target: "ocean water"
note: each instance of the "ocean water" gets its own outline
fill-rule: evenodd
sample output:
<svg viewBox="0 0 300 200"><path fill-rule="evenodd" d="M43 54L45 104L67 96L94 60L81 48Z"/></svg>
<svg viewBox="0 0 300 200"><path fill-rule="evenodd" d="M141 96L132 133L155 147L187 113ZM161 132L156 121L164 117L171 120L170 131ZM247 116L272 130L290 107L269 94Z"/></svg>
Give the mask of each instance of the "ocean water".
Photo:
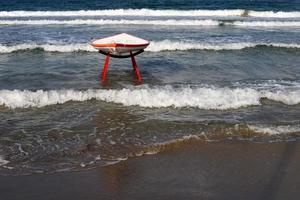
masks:
<svg viewBox="0 0 300 200"><path fill-rule="evenodd" d="M64 171L74 171L112 164L133 157L159 153L170 146L193 140L202 140L208 142L239 140L264 143L298 141L300 134L300 1L248 1L244 0L236 1L219 0L215 1L118 1L36 1L0 0L0 175L21 175L35 173L50 173ZM152 42L144 53L136 57L143 79L143 84L136 84L130 60L112 58L107 74L108 82L105 86L99 83L104 57L88 44L92 39L105 37L124 32L146 39Z"/></svg>

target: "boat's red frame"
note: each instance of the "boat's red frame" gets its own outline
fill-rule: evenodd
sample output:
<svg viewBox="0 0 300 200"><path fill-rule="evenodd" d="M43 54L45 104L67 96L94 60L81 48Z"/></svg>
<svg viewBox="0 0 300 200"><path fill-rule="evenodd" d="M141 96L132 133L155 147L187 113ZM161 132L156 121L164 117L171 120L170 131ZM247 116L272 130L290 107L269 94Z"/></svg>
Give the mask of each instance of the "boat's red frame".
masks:
<svg viewBox="0 0 300 200"><path fill-rule="evenodd" d="M142 83L142 80L138 67L133 53L130 50L130 55L132 63L132 66L135 72L138 82L138 83ZM106 56L102 72L101 80L103 84L104 83L106 82L106 76L109 63L111 55L110 53L107 53ZM143 52L142 50L141 52Z"/></svg>
<svg viewBox="0 0 300 200"><path fill-rule="evenodd" d="M125 44L119 43L103 44L94 44L92 41L91 45L95 48L108 47L106 48L122 47L128 47L126 48L134 47L138 47L147 46L149 45L149 41L148 43L140 44Z"/></svg>

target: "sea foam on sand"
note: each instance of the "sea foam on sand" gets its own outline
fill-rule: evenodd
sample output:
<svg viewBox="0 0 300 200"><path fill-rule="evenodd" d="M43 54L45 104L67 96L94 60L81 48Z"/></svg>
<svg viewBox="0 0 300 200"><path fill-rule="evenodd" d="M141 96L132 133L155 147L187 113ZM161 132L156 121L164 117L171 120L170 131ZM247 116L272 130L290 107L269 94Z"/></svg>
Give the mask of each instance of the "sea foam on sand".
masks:
<svg viewBox="0 0 300 200"><path fill-rule="evenodd" d="M0 167L5 165L9 163L9 161L5 160L3 156L0 155Z"/></svg>

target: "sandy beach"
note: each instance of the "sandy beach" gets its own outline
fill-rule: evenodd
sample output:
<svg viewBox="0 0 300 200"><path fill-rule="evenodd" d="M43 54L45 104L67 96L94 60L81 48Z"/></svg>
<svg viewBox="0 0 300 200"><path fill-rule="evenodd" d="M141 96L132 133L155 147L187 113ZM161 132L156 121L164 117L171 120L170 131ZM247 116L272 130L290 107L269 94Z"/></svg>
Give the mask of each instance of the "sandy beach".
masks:
<svg viewBox="0 0 300 200"><path fill-rule="evenodd" d="M212 143L192 141L181 145L171 146L165 151L155 155L151 155L134 158L112 165L79 172L64 172L53 174L40 174L12 177L14 176L0 177L0 187L1 199L9 200L24 199L71 199L75 200L84 199L157 199L254 199L264 200L269 199L299 199L300 191L299 192L300 178L299 168L300 142L264 143L234 142L222 142Z"/></svg>

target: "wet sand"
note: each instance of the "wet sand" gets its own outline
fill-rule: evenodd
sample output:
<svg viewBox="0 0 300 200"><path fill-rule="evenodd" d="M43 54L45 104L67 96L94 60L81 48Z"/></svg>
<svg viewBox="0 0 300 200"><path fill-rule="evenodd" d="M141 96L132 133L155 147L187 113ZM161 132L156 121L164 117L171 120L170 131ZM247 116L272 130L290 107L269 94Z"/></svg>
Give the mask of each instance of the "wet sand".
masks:
<svg viewBox="0 0 300 200"><path fill-rule="evenodd" d="M132 158L114 165L77 172L64 172L53 174L39 174L15 177L9 176L0 176L0 198L5 200L20 199L70 199L74 200L85 199L154 199L249 199L300 199L300 142L261 143L243 142L205 142L193 141L186 144L173 146L158 154Z"/></svg>

